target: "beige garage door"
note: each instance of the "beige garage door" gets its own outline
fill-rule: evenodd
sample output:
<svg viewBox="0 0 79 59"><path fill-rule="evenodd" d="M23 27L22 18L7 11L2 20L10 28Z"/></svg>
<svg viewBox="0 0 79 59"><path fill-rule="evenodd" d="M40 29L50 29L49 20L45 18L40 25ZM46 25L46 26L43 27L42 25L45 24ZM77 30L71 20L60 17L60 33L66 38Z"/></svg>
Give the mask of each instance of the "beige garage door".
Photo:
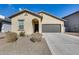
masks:
<svg viewBox="0 0 79 59"><path fill-rule="evenodd" d="M53 32L61 32L61 25L59 24L43 24L42 27L42 32L52 33Z"/></svg>

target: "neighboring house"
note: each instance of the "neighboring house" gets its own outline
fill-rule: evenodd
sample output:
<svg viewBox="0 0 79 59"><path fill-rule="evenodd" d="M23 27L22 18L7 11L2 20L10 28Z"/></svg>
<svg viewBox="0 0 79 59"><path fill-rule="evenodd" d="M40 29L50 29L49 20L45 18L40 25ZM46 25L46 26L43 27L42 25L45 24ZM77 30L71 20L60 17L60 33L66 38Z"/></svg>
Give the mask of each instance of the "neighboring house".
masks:
<svg viewBox="0 0 79 59"><path fill-rule="evenodd" d="M24 34L31 34L35 32L43 33L47 33L58 32L64 32L64 20L61 19L55 16L49 14L45 12L41 12L37 14L27 10L24 10L20 11L13 15L9 17L11 20L12 25L11 26L11 31L14 32L18 33L18 34L23 31L26 33Z"/></svg>
<svg viewBox="0 0 79 59"><path fill-rule="evenodd" d="M67 32L79 32L79 11L76 12L62 18L66 20L65 23L65 27Z"/></svg>
<svg viewBox="0 0 79 59"><path fill-rule="evenodd" d="M0 15L0 32L7 32L11 30L11 24L10 19L5 17L5 16Z"/></svg>

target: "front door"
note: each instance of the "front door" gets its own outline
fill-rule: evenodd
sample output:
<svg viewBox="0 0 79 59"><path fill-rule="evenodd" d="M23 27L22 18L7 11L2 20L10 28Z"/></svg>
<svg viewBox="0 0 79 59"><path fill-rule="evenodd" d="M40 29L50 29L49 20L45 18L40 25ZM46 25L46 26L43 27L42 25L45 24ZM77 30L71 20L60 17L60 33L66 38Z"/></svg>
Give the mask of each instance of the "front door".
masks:
<svg viewBox="0 0 79 59"><path fill-rule="evenodd" d="M34 33L37 32L39 32L39 21L37 19L33 19L32 21Z"/></svg>
<svg viewBox="0 0 79 59"><path fill-rule="evenodd" d="M38 24L34 24L34 32L39 32L39 25Z"/></svg>

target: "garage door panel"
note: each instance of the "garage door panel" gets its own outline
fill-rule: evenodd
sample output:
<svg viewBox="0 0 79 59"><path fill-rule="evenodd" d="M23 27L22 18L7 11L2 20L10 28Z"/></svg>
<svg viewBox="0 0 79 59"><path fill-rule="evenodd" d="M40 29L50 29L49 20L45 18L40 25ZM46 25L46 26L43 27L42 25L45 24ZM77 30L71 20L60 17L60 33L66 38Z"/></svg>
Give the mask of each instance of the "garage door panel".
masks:
<svg viewBox="0 0 79 59"><path fill-rule="evenodd" d="M59 24L43 24L42 27L42 32L61 32L61 25Z"/></svg>

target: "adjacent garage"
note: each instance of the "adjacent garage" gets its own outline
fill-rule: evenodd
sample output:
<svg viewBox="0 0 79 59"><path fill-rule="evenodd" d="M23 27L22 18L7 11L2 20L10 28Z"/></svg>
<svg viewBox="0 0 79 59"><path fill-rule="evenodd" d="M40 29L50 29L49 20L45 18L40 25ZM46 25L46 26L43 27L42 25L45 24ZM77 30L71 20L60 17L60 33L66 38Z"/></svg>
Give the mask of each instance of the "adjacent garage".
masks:
<svg viewBox="0 0 79 59"><path fill-rule="evenodd" d="M10 19L2 15L0 15L0 32L6 32L10 31L11 27L11 24Z"/></svg>
<svg viewBox="0 0 79 59"><path fill-rule="evenodd" d="M61 24L43 24L42 27L42 32L50 33L55 32L61 32Z"/></svg>

